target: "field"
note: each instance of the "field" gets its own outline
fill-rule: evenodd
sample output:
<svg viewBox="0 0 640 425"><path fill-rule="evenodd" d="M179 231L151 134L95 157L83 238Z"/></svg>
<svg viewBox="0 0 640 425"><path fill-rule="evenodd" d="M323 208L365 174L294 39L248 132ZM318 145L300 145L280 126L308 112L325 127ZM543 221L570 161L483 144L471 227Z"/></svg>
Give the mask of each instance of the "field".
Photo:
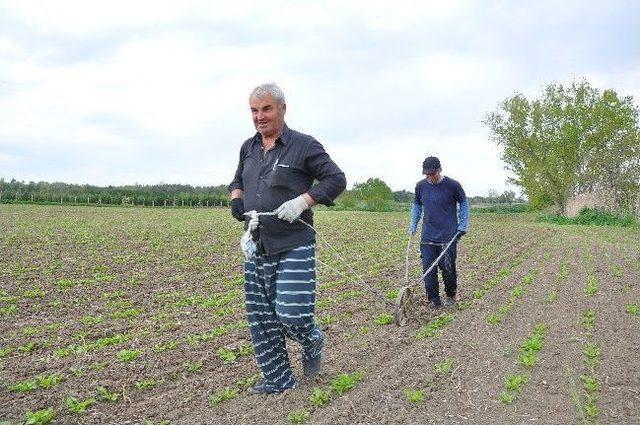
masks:
<svg viewBox="0 0 640 425"><path fill-rule="evenodd" d="M470 230L459 247L459 306L434 313L421 300L408 325L400 328L390 323L390 303L403 280L406 213L317 212L315 228L332 249L318 239L318 297L316 317L326 333L323 370L318 379L300 379L300 388L282 395L252 396L245 391L258 377L245 320L239 225L226 210L0 205L0 423L121 424L264 424L287 423L343 424L366 423L639 424L640 418L640 230L608 227L559 226L537 223L527 214L480 214L470 216ZM298 347L292 342L290 352L297 376L302 376ZM410 263L413 281L421 275L417 248Z"/></svg>

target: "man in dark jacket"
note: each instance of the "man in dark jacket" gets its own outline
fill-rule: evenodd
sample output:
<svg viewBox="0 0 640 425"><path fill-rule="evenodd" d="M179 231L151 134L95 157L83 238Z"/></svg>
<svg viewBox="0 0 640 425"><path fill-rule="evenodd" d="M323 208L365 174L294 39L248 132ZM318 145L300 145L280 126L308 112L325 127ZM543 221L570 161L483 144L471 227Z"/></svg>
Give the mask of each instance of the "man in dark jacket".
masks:
<svg viewBox="0 0 640 425"><path fill-rule="evenodd" d="M439 293L438 268L442 271L446 296L444 306L452 306L456 303L457 281L456 263L457 251L457 240L465 234L468 226L468 205L465 193L460 183L452 178L443 175L439 158L431 156L426 158L423 163L423 173L426 177L417 183L415 191L415 198L412 206L409 230L409 234L413 235L417 230L418 223L424 209L421 243L421 254L424 272L435 261L449 241L457 234L456 240L452 244L439 262L425 277L424 282L428 300L433 308L439 308L442 304Z"/></svg>
<svg viewBox="0 0 640 425"><path fill-rule="evenodd" d="M313 229L313 214L310 208L318 203L331 206L334 200L346 187L345 175L331 159L321 144L312 137L290 129L285 123L286 104L283 92L277 85L271 83L258 86L252 91L249 100L254 125L258 133L243 143L235 176L230 185L232 215L240 221L245 221L245 212L274 212L276 215L259 215L257 228L252 232L257 251L250 253L244 264L245 278L245 301L251 336L257 362L262 371L263 381L248 390L255 394L275 393L295 388L297 384L292 372L285 343L285 335L303 345L302 362L305 376L310 377L319 373L324 336L314 321L316 284L315 275L315 235Z"/></svg>

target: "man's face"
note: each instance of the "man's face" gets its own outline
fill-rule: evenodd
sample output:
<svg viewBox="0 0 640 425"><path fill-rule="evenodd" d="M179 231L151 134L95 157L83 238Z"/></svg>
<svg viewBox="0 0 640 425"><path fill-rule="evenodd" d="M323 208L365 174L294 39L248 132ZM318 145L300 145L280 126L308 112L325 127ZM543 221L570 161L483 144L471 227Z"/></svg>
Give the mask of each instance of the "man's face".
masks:
<svg viewBox="0 0 640 425"><path fill-rule="evenodd" d="M271 95L266 95L259 97L250 97L250 106L253 122L256 129L263 137L263 138L276 136L282 129L284 125L284 117L286 110L286 104L279 104Z"/></svg>
<svg viewBox="0 0 640 425"><path fill-rule="evenodd" d="M438 171L430 171L425 174L427 181L432 184L435 184L439 182L441 174L441 170L436 170Z"/></svg>

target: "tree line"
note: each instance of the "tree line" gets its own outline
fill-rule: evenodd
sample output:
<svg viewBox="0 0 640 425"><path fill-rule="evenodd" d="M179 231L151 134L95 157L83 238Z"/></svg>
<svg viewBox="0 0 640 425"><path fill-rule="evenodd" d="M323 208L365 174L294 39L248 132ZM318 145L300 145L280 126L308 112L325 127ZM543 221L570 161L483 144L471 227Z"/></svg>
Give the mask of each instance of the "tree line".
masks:
<svg viewBox="0 0 640 425"><path fill-rule="evenodd" d="M13 179L9 182L0 177L0 203L47 203L157 206L181 206L202 207L229 206L229 194L225 185L209 186L194 186L182 184L171 184L108 186L104 187L85 184L84 185L64 183L32 182L27 183ZM414 199L414 193L406 190L394 191L380 178L371 178L361 183L355 183L352 189L344 191L336 201L336 209L348 210L387 211L405 210ZM525 202L522 198L517 198L514 191L506 191L499 195L496 190L489 190L488 196L477 196L469 197L470 204L509 204Z"/></svg>
<svg viewBox="0 0 640 425"><path fill-rule="evenodd" d="M31 182L27 183L15 180L7 181L0 179L0 202L66 203L85 204L130 205L153 206L227 206L229 202L229 195L225 185L211 186L194 186L182 184L167 184L163 183L154 185L97 186L85 184L83 185L58 182Z"/></svg>

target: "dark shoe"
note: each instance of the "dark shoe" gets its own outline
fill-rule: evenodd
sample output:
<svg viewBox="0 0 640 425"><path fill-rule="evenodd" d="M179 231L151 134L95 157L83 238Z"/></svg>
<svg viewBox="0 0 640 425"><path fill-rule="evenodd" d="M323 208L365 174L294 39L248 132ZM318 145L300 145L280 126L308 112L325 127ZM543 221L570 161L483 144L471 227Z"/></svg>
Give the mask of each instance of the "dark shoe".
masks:
<svg viewBox="0 0 640 425"><path fill-rule="evenodd" d="M291 388L279 389L268 388L263 380L252 387L248 388L248 392L253 395L266 394L271 394L280 393L292 389L296 388L297 385L292 386Z"/></svg>
<svg viewBox="0 0 640 425"><path fill-rule="evenodd" d="M309 353L303 351L302 357L303 373L305 377L310 378L315 376L319 374L321 367L322 350L323 344L323 339L321 339L317 345L311 349Z"/></svg>
<svg viewBox="0 0 640 425"><path fill-rule="evenodd" d="M456 302L455 297L451 297L447 296L444 301L444 306L447 307L451 307L455 306Z"/></svg>
<svg viewBox="0 0 640 425"><path fill-rule="evenodd" d="M432 309L437 310L441 308L442 306L441 302L439 301L431 301L429 304L429 305Z"/></svg>

